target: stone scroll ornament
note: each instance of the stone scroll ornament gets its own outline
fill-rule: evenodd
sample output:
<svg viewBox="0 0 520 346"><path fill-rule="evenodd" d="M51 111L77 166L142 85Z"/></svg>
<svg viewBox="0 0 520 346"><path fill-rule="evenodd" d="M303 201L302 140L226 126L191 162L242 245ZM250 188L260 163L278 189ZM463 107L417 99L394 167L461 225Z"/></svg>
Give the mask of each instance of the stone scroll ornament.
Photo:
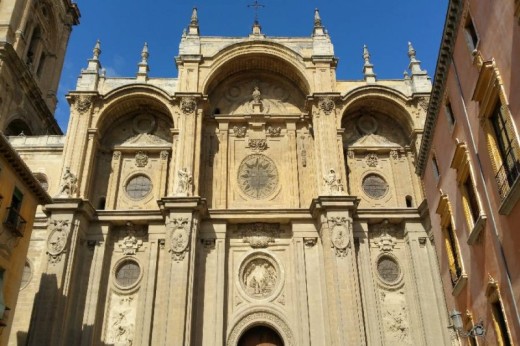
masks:
<svg viewBox="0 0 520 346"><path fill-rule="evenodd" d="M345 257L347 254L347 250L350 246L351 222L345 217L332 217L328 219L330 232L331 246L335 251L337 257Z"/></svg>
<svg viewBox="0 0 520 346"><path fill-rule="evenodd" d="M169 230L170 240L170 247L169 251L172 255L172 259L178 262L182 261L185 257L185 253L189 250L191 227L189 218L173 218L167 225Z"/></svg>
<svg viewBox="0 0 520 346"><path fill-rule="evenodd" d="M183 113L183 114L188 115L193 114L195 111L197 107L197 103L194 97L183 97L181 100L180 104L180 108Z"/></svg>
<svg viewBox="0 0 520 346"><path fill-rule="evenodd" d="M320 99L318 103L318 107L322 110L324 114L329 115L332 113L336 106L335 107L335 103L333 99L329 97L325 97L321 99Z"/></svg>
<svg viewBox="0 0 520 346"><path fill-rule="evenodd" d="M70 221L66 220L52 220L49 225L50 232L48 237L47 244L47 251L49 262L54 265L61 262L63 253L64 253L67 244L70 227Z"/></svg>
<svg viewBox="0 0 520 346"><path fill-rule="evenodd" d="M239 225L239 232L241 232L243 238L243 242L247 243L253 248L266 248L271 243L275 243L275 237L279 235L280 231L280 224L260 223L251 223L249 224L243 224Z"/></svg>
<svg viewBox="0 0 520 346"><path fill-rule="evenodd" d="M75 107L78 113L83 114L87 112L90 108L93 102L92 96L88 96L82 95L83 96L79 96L76 98Z"/></svg>
<svg viewBox="0 0 520 346"><path fill-rule="evenodd" d="M71 172L69 167L66 167L65 171L62 178L62 182L60 186L59 193L54 197L60 198L64 198L62 197L68 198L73 197L76 195L77 189L77 183L78 181L76 176Z"/></svg>

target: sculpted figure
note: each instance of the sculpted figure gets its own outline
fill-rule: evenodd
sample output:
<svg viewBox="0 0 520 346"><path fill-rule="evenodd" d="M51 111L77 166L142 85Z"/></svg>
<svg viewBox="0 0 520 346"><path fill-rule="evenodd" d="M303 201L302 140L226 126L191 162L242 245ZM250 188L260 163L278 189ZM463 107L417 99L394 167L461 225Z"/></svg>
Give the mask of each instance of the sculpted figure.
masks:
<svg viewBox="0 0 520 346"><path fill-rule="evenodd" d="M62 178L62 183L60 187L60 191L57 197L71 197L76 194L77 188L77 179L75 175L71 172L69 167L66 167L65 172Z"/></svg>
<svg viewBox="0 0 520 346"><path fill-rule="evenodd" d="M261 103L261 93L258 86L255 86L252 94L253 102L257 104L260 103Z"/></svg>
<svg viewBox="0 0 520 346"><path fill-rule="evenodd" d="M191 174L188 170L187 168L184 168L178 171L178 180L177 191L176 191L178 196L187 196L191 194L191 188L193 181L192 175Z"/></svg>
<svg viewBox="0 0 520 346"><path fill-rule="evenodd" d="M323 177L324 181L328 188L330 194L335 195L342 194L340 193L344 192L343 186L341 183L341 179L337 177L337 175L334 169L330 169L329 173Z"/></svg>

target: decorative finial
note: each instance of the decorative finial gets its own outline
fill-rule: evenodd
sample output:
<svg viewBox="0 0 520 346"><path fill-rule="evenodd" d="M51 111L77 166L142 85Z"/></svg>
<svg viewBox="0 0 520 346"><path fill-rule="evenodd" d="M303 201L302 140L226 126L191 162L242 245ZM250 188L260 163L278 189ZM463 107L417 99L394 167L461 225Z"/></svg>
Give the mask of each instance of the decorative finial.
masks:
<svg viewBox="0 0 520 346"><path fill-rule="evenodd" d="M141 54L141 59L142 57L141 63L147 64L148 62L149 53L148 50L148 46L146 42L145 41Z"/></svg>
<svg viewBox="0 0 520 346"><path fill-rule="evenodd" d="M408 42L408 56L409 56L411 61L416 61L416 52L411 42Z"/></svg>
<svg viewBox="0 0 520 346"><path fill-rule="evenodd" d="M367 83L375 83L376 81L376 75L374 71L373 66L370 61L370 54L368 50L367 45L363 45L363 55L364 63L363 70L364 78Z"/></svg>
<svg viewBox="0 0 520 346"><path fill-rule="evenodd" d="M190 25L197 26L199 24L198 21L198 11L196 7L194 7L192 13L191 18Z"/></svg>
<svg viewBox="0 0 520 346"><path fill-rule="evenodd" d="M314 17L314 26L317 27L321 27L322 25L321 17L320 17L319 13L319 9L317 8L315 8Z"/></svg>
<svg viewBox="0 0 520 346"><path fill-rule="evenodd" d="M365 66L370 65L371 65L370 60L370 54L368 50L367 45L364 45L363 48L363 56L365 64Z"/></svg>
<svg viewBox="0 0 520 346"><path fill-rule="evenodd" d="M405 70L403 73L403 77L405 80L409 80L410 78L410 77L407 71Z"/></svg>
<svg viewBox="0 0 520 346"><path fill-rule="evenodd" d="M101 53L100 42L99 38L96 42L95 46L93 50L93 60L98 60Z"/></svg>

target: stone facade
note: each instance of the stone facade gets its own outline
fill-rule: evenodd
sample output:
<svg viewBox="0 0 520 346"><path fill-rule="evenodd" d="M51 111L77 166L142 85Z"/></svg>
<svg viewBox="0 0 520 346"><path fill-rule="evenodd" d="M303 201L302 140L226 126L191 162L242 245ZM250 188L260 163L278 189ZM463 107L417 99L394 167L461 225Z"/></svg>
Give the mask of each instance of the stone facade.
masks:
<svg viewBox="0 0 520 346"><path fill-rule="evenodd" d="M70 129L65 137L12 138L12 142L33 170L46 173L55 203L47 207L48 221L35 225L28 258L37 265L32 284L20 293L24 301L33 301L34 310L15 315L17 329L12 332L11 343L66 345L74 344L155 345L236 345L248 329L260 325L270 328L288 345L450 345L448 321L428 219L423 213L424 197L414 165L431 85L409 45L411 76L401 80L376 80L369 58L365 58L365 81L340 81L335 78L336 62L333 46L316 11L313 36L304 38L266 37L257 24L248 38L200 37L196 9L182 38L177 61L179 76L173 79L148 78L148 48L144 47L136 78L108 78L101 74L99 42L69 99L71 106Z"/></svg>

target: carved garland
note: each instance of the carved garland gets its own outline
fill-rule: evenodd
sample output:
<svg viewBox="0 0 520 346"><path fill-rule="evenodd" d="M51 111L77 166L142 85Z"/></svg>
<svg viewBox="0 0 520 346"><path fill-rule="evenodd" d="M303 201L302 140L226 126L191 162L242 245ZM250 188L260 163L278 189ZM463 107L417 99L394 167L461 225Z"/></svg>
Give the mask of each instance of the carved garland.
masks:
<svg viewBox="0 0 520 346"><path fill-rule="evenodd" d="M247 243L253 248L266 248L271 243L275 243L275 237L279 235L280 231L280 224L258 223L252 223L250 224L243 224L239 225L239 232L241 232L243 238L243 242Z"/></svg>

